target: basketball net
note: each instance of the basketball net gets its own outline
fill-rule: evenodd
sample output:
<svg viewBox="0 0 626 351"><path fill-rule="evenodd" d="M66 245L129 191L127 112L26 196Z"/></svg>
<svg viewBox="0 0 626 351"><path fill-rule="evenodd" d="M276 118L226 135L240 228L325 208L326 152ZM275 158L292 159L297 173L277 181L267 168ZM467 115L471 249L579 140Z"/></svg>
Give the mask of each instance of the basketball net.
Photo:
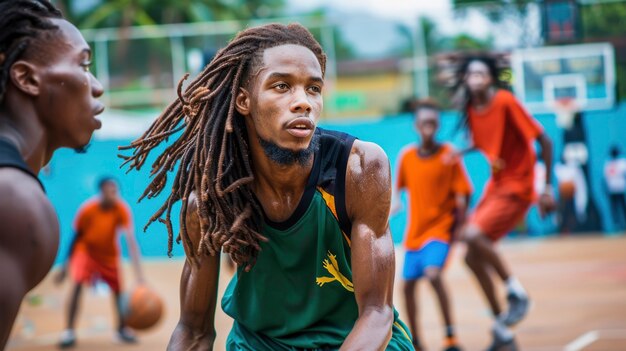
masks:
<svg viewBox="0 0 626 351"><path fill-rule="evenodd" d="M561 128L569 130L573 125L575 114L580 110L580 106L576 100L576 99L568 97L555 100L552 107L555 112L556 118L556 124Z"/></svg>

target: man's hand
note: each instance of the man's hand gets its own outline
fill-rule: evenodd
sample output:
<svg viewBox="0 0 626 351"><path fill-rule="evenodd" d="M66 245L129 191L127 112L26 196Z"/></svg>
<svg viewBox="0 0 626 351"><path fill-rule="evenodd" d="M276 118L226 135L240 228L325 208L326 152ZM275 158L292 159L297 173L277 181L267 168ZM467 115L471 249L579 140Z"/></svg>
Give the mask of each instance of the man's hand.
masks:
<svg viewBox="0 0 626 351"><path fill-rule="evenodd" d="M549 190L548 190L542 194L539 199L538 204L539 211L541 218L543 218L554 211L556 207L556 205L554 197L551 191Z"/></svg>
<svg viewBox="0 0 626 351"><path fill-rule="evenodd" d="M460 161L463 155L462 150L458 150L454 148L450 148L450 150L442 155L442 159L443 163L447 165L454 164Z"/></svg>
<svg viewBox="0 0 626 351"><path fill-rule="evenodd" d="M54 278L54 283L57 285L61 285L64 281L67 275L67 266L63 265L57 272Z"/></svg>

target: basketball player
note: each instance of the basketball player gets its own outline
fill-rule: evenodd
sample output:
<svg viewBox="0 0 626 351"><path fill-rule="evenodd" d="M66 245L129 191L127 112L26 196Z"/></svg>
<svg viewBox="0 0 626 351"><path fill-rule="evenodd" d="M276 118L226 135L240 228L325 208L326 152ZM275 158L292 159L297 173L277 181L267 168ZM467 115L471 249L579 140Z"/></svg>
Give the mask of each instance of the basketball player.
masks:
<svg viewBox="0 0 626 351"><path fill-rule="evenodd" d="M75 323L79 305L79 301L83 286L101 280L107 284L113 293L117 316L116 340L125 343L132 343L136 342L134 335L124 324L119 264L121 260L118 243L118 233L123 233L125 238L135 273L139 285L144 282L143 274L140 263L140 255L137 243L135 238L131 212L128 206L119 196L118 186L114 179L106 177L99 181L99 196L87 200L80 208L75 220L75 236L71 244L68 256L57 277L57 284L64 279L69 263L69 269L74 285L68 308L67 328L62 334L59 346L63 348L73 347L76 343Z"/></svg>
<svg viewBox="0 0 626 351"><path fill-rule="evenodd" d="M26 293L41 281L50 268L56 255L59 239L59 226L56 214L37 176L41 168L48 163L56 149L63 147L81 149L88 144L93 132L102 125L94 117L103 110L103 105L96 100L103 92L101 86L89 71L91 51L79 31L71 24L63 19L61 13L46 0L0 0L0 268L0 349L4 349L21 302Z"/></svg>
<svg viewBox="0 0 626 351"><path fill-rule="evenodd" d="M518 323L527 313L529 300L527 292L513 275L494 245L523 218L535 197L533 171L536 158L532 143L537 140L541 147L541 154L546 166L546 188L537 201L542 216L552 211L555 206L551 185L552 155L552 143L536 120L532 118L510 92L500 88L499 73L495 59L488 57L471 57L466 60L460 69L460 80L466 98L463 107L463 122L469 129L473 146L461 153L476 149L484 153L491 165L492 177L477 207L462 231L462 238L468 243L466 261L479 283L491 308L495 321L493 328L494 341L489 350L511 349L516 347L510 327ZM491 272L495 272L506 285L509 310L503 313L495 293Z"/></svg>
<svg viewBox="0 0 626 351"><path fill-rule="evenodd" d="M133 142L134 154L126 159L133 168L140 168L145 161L145 156L166 138L181 129L181 135L154 161L154 177L144 196L152 197L164 189L167 173L176 162L181 162L168 198L153 220L164 214L171 241L173 237L169 214L174 203L181 199L181 236L187 256L181 279L181 317L168 346L169 350L212 349L215 336L214 326L220 251L228 252L239 268L223 296L222 309L235 320L226 344L226 350L412 350L411 339L393 307L394 249L388 223L391 198L390 170L387 157L378 145L356 140L348 134L321 129L316 126L322 112L326 56L309 31L300 25L270 24L241 31L213 60L139 140Z"/></svg>
<svg viewBox="0 0 626 351"><path fill-rule="evenodd" d="M404 285L404 293L408 314L408 321L416 350L422 350L418 330L416 288L418 281L424 277L428 279L436 295L446 330L443 350L450 351L460 350L457 343L448 298L448 290L442 276L442 270L447 258L453 233L463 222L467 207L467 201L471 191L471 186L460 161L455 163L446 162L443 156L452 151L451 145L439 143L434 139L439 127L440 108L434 101L426 100L418 102L415 113L415 123L420 139L420 144L405 148L399 158L399 165L396 188L392 204L392 214L397 213L401 208L399 192L407 189L409 197L409 222L405 236L405 244L406 252L403 271Z"/></svg>

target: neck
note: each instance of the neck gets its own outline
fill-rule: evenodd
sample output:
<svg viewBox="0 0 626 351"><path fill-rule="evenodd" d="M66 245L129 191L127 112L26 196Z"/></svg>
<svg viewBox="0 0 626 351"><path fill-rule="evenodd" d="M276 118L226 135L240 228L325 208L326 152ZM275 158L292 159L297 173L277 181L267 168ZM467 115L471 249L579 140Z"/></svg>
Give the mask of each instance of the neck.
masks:
<svg viewBox="0 0 626 351"><path fill-rule="evenodd" d="M27 103L14 103L10 93L5 96L5 106L0 107L0 136L6 139L15 145L23 158L33 173L38 174L40 170L51 159L53 149L49 146L49 141L44 129L38 118L31 104ZM16 109L14 106L20 106Z"/></svg>
<svg viewBox="0 0 626 351"><path fill-rule="evenodd" d="M250 146L255 179L253 186L254 191L257 195L263 193L272 193L279 196L288 195L299 194L303 192L313 165L313 155L304 165L297 163L289 165L281 165L271 160L265 153L256 137L250 137Z"/></svg>
<svg viewBox="0 0 626 351"><path fill-rule="evenodd" d="M478 107L482 107L488 104L491 100L495 92L494 87L490 87L484 91L478 92L473 93L471 96L471 102L473 106Z"/></svg>
<svg viewBox="0 0 626 351"><path fill-rule="evenodd" d="M419 146L419 150L421 155L426 155L424 156L430 155L434 153L438 150L439 145L434 139L430 139L428 140L422 140L421 144Z"/></svg>

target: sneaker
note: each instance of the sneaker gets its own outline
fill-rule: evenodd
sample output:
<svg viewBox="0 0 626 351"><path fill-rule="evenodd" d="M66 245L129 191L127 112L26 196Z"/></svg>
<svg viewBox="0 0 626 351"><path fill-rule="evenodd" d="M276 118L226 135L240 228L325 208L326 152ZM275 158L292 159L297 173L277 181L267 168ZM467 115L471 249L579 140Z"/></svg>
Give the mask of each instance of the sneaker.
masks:
<svg viewBox="0 0 626 351"><path fill-rule="evenodd" d="M493 332L493 341L491 345L487 349L487 351L516 351L518 350L516 342L514 337L510 337L509 339L503 339L495 332Z"/></svg>
<svg viewBox="0 0 626 351"><path fill-rule="evenodd" d="M444 344L443 351L461 351L463 350L459 347L457 342L455 338L453 337L448 337L444 340Z"/></svg>
<svg viewBox="0 0 626 351"><path fill-rule="evenodd" d="M76 338L75 334L73 330L67 329L62 332L60 340L58 344L59 349L64 349L73 348L76 344Z"/></svg>
<svg viewBox="0 0 626 351"><path fill-rule="evenodd" d="M123 329L118 330L115 336L115 340L120 343L132 344L137 343L137 340L134 334L130 329L126 328L121 328Z"/></svg>
<svg viewBox="0 0 626 351"><path fill-rule="evenodd" d="M512 293L507 294L507 299L509 307L508 311L503 315L502 322L507 326L512 326L520 322L526 315L528 311L529 307L529 298L525 295L520 295Z"/></svg>

